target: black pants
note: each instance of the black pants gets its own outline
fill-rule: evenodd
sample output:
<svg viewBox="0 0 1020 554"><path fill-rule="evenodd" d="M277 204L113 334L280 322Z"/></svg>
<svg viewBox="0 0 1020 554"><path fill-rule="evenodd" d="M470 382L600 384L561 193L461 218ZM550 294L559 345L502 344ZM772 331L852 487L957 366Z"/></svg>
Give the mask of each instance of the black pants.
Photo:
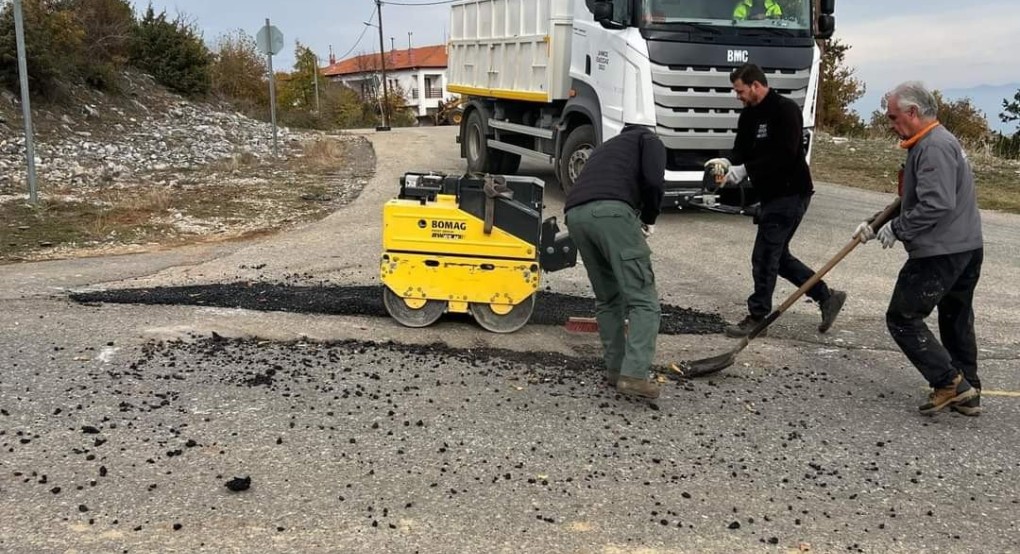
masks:
<svg viewBox="0 0 1020 554"><path fill-rule="evenodd" d="M802 285L814 274L812 270L791 254L789 245L810 203L810 195L794 195L781 197L762 203L757 219L758 229L752 255L752 273L754 284L754 291L747 300L749 314L756 318L763 318L772 311L772 299L778 275L798 287ZM809 297L820 303L828 299L831 293L826 284L820 281L806 293Z"/></svg>
<svg viewBox="0 0 1020 554"><path fill-rule="evenodd" d="M974 328L973 295L980 273L984 250L979 248L973 251L908 260L900 271L886 315L887 325L892 337L914 366L918 369L933 388L948 386L959 371L975 389L981 387L977 372L977 349ZM937 307L941 345L935 338L923 320Z"/></svg>

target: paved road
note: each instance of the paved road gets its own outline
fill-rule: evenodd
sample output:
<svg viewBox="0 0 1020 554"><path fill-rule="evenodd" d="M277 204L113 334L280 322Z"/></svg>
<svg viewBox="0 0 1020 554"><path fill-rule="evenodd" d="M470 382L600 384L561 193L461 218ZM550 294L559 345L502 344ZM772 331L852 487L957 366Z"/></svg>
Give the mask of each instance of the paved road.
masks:
<svg viewBox="0 0 1020 554"><path fill-rule="evenodd" d="M737 365L711 380L671 384L654 404L618 399L583 359L598 353L595 337L534 325L510 336L495 336L457 319L413 332L383 318L322 316L185 306L81 305L66 300L66 291L266 280L302 284L376 284L381 204L396 193L398 176L408 170L460 171L451 128L368 133L378 157L377 174L358 201L322 221L257 242L195 247L140 255L0 267L0 360L0 552L496 552L843 552L1007 552L1019 543L1020 462L1016 459L1020 405L1016 350L1020 341L1020 302L1015 286L1020 217L985 213L986 265L976 301L985 387L1004 392L983 400L988 413L976 419L946 413L930 419L916 415L924 384L883 332L882 312L904 253L869 245L856 250L832 273L831 285L850 291L850 302L830 335L816 334L817 307L800 302L743 353ZM750 220L717 214L683 213L665 215L651 244L664 302L738 318L749 286ZM842 247L856 223L889 201L885 195L821 185L793 249L816 267ZM719 336L663 336L658 361L700 357L730 345ZM546 285L555 292L588 294L582 268L547 275ZM222 485L234 476L251 476L252 489L234 494ZM563 196L550 184L547 213L559 213ZM548 168L526 163L522 171L555 182Z"/></svg>

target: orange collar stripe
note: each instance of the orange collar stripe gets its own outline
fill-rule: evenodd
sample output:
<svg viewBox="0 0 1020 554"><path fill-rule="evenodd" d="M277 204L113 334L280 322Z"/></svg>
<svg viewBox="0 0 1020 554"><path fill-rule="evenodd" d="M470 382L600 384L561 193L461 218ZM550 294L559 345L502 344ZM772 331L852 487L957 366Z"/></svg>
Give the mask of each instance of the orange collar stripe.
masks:
<svg viewBox="0 0 1020 554"><path fill-rule="evenodd" d="M915 145L920 140L935 128L941 124L937 120L930 124L908 139L904 140L899 143L900 148L908 149Z"/></svg>

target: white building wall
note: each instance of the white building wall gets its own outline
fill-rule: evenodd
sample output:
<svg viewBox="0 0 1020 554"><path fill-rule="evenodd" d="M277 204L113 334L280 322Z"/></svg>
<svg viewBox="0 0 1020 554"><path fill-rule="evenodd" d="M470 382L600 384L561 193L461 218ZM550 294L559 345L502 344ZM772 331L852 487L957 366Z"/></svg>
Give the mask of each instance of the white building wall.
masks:
<svg viewBox="0 0 1020 554"><path fill-rule="evenodd" d="M387 71L388 84L396 82L403 91L406 104L413 109L417 116L422 117L429 115L430 111L435 112L445 99L455 95L449 92L446 87L446 70L442 68L429 68L425 69ZM379 77L379 72L354 74L339 76L332 79L360 92L362 90L361 85L366 81Z"/></svg>

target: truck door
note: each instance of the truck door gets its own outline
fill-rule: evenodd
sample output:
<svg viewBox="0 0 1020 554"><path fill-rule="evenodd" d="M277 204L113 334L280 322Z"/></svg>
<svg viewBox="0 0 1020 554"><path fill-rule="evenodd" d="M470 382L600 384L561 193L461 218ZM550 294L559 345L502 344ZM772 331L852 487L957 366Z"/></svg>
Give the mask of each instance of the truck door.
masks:
<svg viewBox="0 0 1020 554"><path fill-rule="evenodd" d="M626 34L634 28L623 26L632 20L631 2L627 0L617 0L613 2L613 22L621 23L618 28L610 22L608 27L595 21L592 14L594 0L576 3L575 12L573 46L576 53L572 56L574 76L592 86L598 97L603 121L594 123L602 126L602 141L606 140L617 134L622 127L625 95L625 70L627 62L627 45Z"/></svg>

